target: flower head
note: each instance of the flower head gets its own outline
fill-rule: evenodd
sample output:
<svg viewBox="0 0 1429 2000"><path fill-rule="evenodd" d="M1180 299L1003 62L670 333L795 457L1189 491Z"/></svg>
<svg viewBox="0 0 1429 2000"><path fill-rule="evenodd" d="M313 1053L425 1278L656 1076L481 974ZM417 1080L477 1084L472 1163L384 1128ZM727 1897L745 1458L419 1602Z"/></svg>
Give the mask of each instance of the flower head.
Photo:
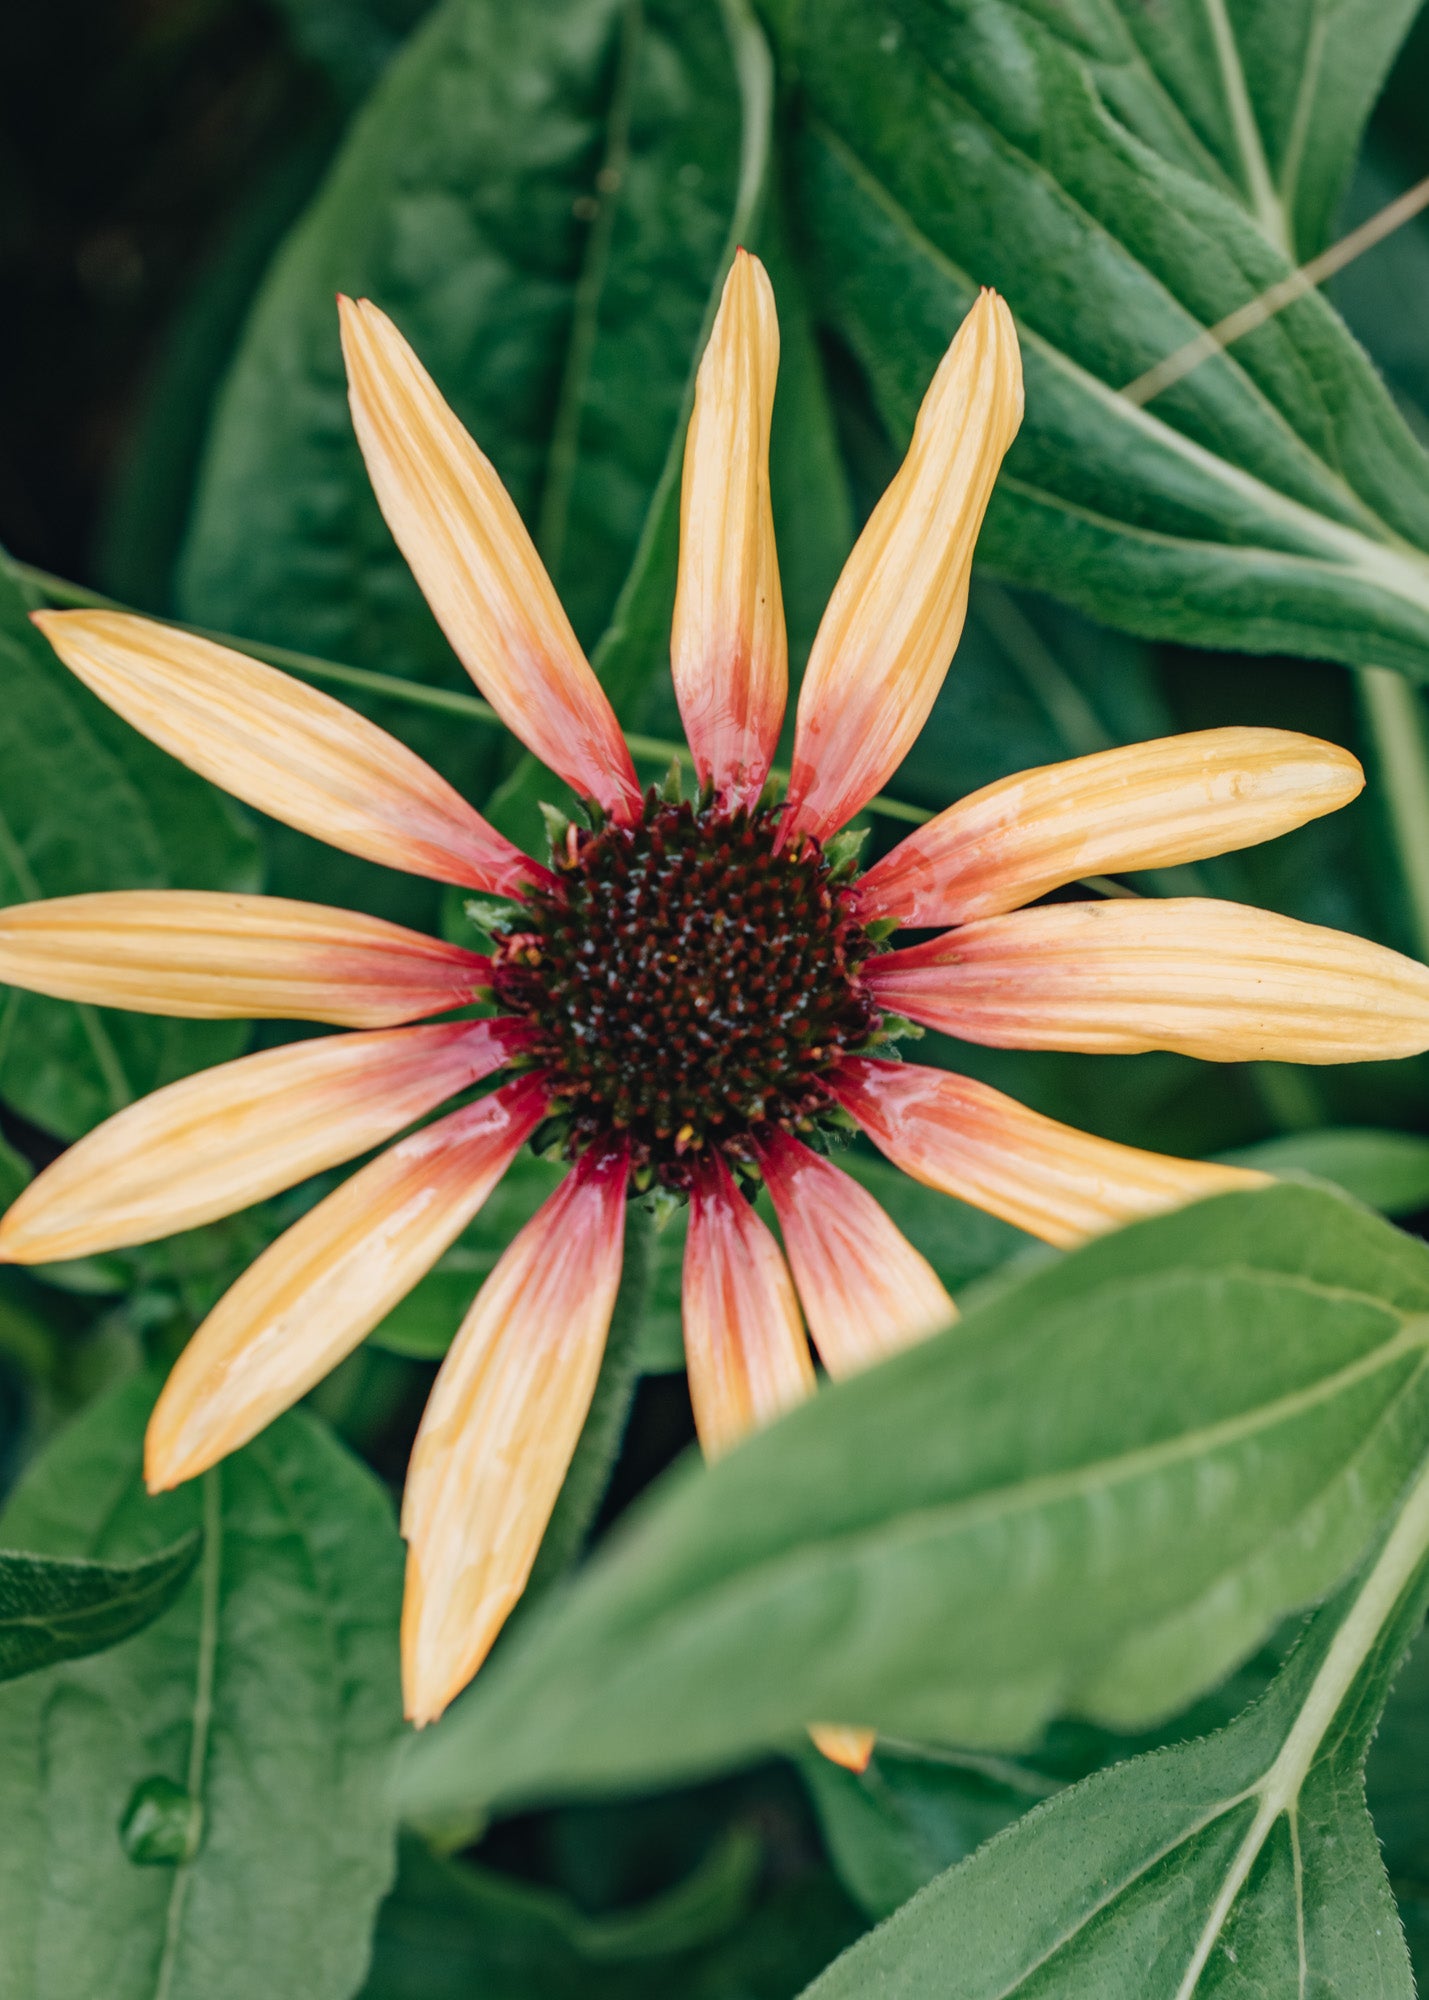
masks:
<svg viewBox="0 0 1429 2000"><path fill-rule="evenodd" d="M687 443L671 668L700 786L696 800L640 791L620 729L508 495L393 325L372 304L341 302L354 424L386 519L460 659L509 728L587 802L542 864L520 852L407 749L327 696L217 644L117 612L37 614L60 657L121 715L194 768L265 812L369 859L509 900L491 952L479 955L368 917L262 896L143 892L72 897L0 911L0 979L62 997L166 1013L308 1019L351 1031L253 1055L166 1087L90 1133L28 1187L0 1223L0 1257L34 1263L138 1243L218 1217L395 1140L266 1249L198 1329L170 1376L148 1428L146 1470L155 1490L191 1477L240 1445L350 1352L452 1244L536 1129L561 1137L570 1174L511 1244L478 1294L441 1369L413 1451L402 1521L410 1556L402 1648L409 1714L430 1720L474 1673L525 1583L592 1397L620 1274L627 1196L658 1185L690 1202L683 1299L692 1400L705 1449L717 1453L810 1392L815 1378L804 1325L830 1374L848 1374L951 1321L954 1308L936 1274L869 1194L828 1156L828 1134L851 1121L906 1172L1059 1244L1258 1176L1139 1151L1070 1130L951 1070L894 1061L891 1014L970 1040L1033 1049L1181 1049L1207 1058L1341 1061L1429 1047L1429 970L1362 940L1207 900L1034 903L1081 876L1184 862L1270 837L1347 802L1363 782L1356 760L1334 746L1277 730L1221 729L1103 753L993 784L922 827L860 879L837 836L899 764L931 707L959 637L977 531L1022 409L1017 337L1001 299L980 295L930 387L906 461L862 533L829 605L800 691L788 796L769 784L786 701L787 655L767 472L778 324L763 267L738 254L700 371ZM866 1755L864 1732L822 1734L834 1755ZM784 1247L746 1198L765 1185ZM938 931L931 941L887 949L899 925ZM430 1021L481 997L495 1016ZM488 1078L490 1093L421 1122Z"/></svg>

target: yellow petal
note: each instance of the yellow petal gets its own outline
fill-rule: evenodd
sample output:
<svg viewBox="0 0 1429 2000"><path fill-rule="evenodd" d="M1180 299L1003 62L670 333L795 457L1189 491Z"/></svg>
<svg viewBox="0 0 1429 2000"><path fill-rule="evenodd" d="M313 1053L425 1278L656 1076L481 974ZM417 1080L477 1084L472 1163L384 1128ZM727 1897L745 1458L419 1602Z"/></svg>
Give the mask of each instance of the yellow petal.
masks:
<svg viewBox="0 0 1429 2000"><path fill-rule="evenodd" d="M753 1429L767 1424L813 1391L815 1378L792 1281L775 1238L735 1186L727 1165L716 1155L693 1187L683 1272L682 1311L690 1393L700 1442L708 1458L720 1455Z"/></svg>
<svg viewBox="0 0 1429 2000"><path fill-rule="evenodd" d="M1049 1242L1066 1247L1124 1223L1214 1194L1264 1185L1269 1177L1251 1170L1184 1160L1127 1147L1068 1128L971 1079L918 1065L855 1059L842 1065L832 1081L833 1093L885 1155L913 1178L989 1212Z"/></svg>
<svg viewBox="0 0 1429 2000"><path fill-rule="evenodd" d="M816 1748L830 1761L859 1775L866 1769L876 1745L876 1730L848 1725L819 1724L810 1726L808 1733Z"/></svg>
<svg viewBox="0 0 1429 2000"><path fill-rule="evenodd" d="M1246 906L1205 899L1134 899L1054 904L978 921L936 940L878 960L867 981L878 1003L964 1040L1019 1048L1128 1053L1162 1048L1217 1062L1271 1059L1303 1063L1335 1063L1409 1056L1429 1048L1429 967L1361 938Z"/></svg>
<svg viewBox="0 0 1429 2000"><path fill-rule="evenodd" d="M224 1064L167 1086L114 1116L65 1152L24 1190L0 1222L0 1259L30 1264L75 1258L162 1237L225 1216L364 1152L500 1066L520 1043L506 1022L474 1021L411 1027L303 1041Z"/></svg>
<svg viewBox="0 0 1429 2000"><path fill-rule="evenodd" d="M672 670L677 699L699 779L730 805L756 804L775 754L787 696L787 643L769 486L769 438L779 351L779 333L772 289L762 263L741 249L736 255L700 368L684 457L679 572L672 633Z"/></svg>
<svg viewBox="0 0 1429 2000"><path fill-rule="evenodd" d="M825 1367L836 1378L851 1374L950 1324L957 1317L954 1304L929 1263L902 1234L874 1197L848 1174L792 1138L776 1131L759 1149L758 1157L776 1212L811 1333Z"/></svg>
<svg viewBox="0 0 1429 2000"><path fill-rule="evenodd" d="M237 1281L191 1338L172 1371L148 1423L144 1472L154 1493L193 1477L252 1438L341 1361L430 1269L475 1215L548 1107L541 1083L526 1077L420 1130L379 1156L279 1237Z"/></svg>
<svg viewBox="0 0 1429 2000"><path fill-rule="evenodd" d="M374 917L270 896L164 890L88 894L0 908L0 982L66 999L166 1015L200 1018L296 1018L352 1027L386 1027L466 1004L489 982L490 960Z"/></svg>
<svg viewBox="0 0 1429 2000"><path fill-rule="evenodd" d="M974 546L1001 461L1020 424L1023 404L1020 357L1011 315L996 293L984 291L962 325L927 391L905 462L871 515L839 579L817 634L800 693L790 789L790 830L825 838L859 811L899 765L924 724L961 636Z"/></svg>
<svg viewBox="0 0 1429 2000"><path fill-rule="evenodd" d="M966 797L900 843L858 883L857 906L863 922L894 916L905 924L923 927L956 923L1017 908L1056 887L1092 875L1165 867L1213 856L1267 840L1348 803L1363 788L1363 770L1350 752L1316 738L1274 729L1229 726L1141 743L1019 773Z"/></svg>
<svg viewBox="0 0 1429 2000"><path fill-rule="evenodd" d="M214 783L275 818L336 847L405 872L506 894L547 875L476 813L434 770L389 734L329 696L279 671L206 639L129 614L98 611L45 612L32 615L63 662L107 704L155 743Z"/></svg>
<svg viewBox="0 0 1429 2000"><path fill-rule="evenodd" d="M640 796L630 757L608 699L587 662L522 520L490 462L471 439L393 323L370 301L338 299L354 426L384 518L448 640L486 699L526 746L584 797L593 797L618 818L637 812Z"/></svg>
<svg viewBox="0 0 1429 2000"><path fill-rule="evenodd" d="M404 1495L402 1529L409 1545L402 1642L406 1712L419 1725L433 1720L476 1671L526 1582L589 1408L619 1282L623 1240L626 1168L620 1156L597 1162L588 1153L509 1246L477 1296L438 1375L414 1447Z"/></svg>

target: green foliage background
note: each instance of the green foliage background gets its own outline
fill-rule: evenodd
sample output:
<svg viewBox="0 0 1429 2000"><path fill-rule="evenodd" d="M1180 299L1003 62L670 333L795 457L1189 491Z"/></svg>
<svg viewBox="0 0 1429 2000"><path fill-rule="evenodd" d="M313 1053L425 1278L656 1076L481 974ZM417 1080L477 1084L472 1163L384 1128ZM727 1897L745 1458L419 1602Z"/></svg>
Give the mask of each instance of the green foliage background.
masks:
<svg viewBox="0 0 1429 2000"><path fill-rule="evenodd" d="M157 1375L229 1281L321 1188L159 1245L0 1280L0 1951L2 2000L636 1996L1329 1996L1405 2000L1429 1971L1429 1497L1429 1062L1317 1071L969 1050L958 1063L1051 1114L1134 1144L1262 1162L1286 1181L1129 1229L1067 1257L849 1155L965 1308L958 1329L815 1401L708 1472L696 1463L678 1345L680 1223L637 1231L601 1388L527 1600L471 1693L435 1731L404 1741L396 1685L397 1489L426 1386L472 1291L553 1183L550 1163L525 1158L451 1254L309 1402L191 1490L146 1500L137 1458ZM1353 808L1258 851L1138 881L1142 892L1225 894L1429 955L1429 756L1417 683L1429 677L1429 224L1421 220L1142 407L1118 392L1428 170L1429 27L1399 0L222 0L111 13L68 0L7 24L0 255L18 299L0 348L0 902L117 887L268 888L464 934L460 901L262 822L141 741L63 672L24 614L93 592L227 634L354 701L525 840L558 787L481 715L377 514L348 424L332 292L367 293L392 312L508 482L627 728L642 744L679 735L666 669L679 468L693 369L733 247L757 247L774 276L783 336L772 484L795 671L859 523L898 460L927 378L980 283L1006 293L1024 341L1028 415L992 504L958 663L872 837L1011 770L1183 728L1244 721L1306 729L1355 748L1372 782ZM287 1032L121 1015L0 990L0 1204L66 1143L155 1085ZM862 1778L815 1758L802 1731L811 1714L877 1723L880 1749Z"/></svg>

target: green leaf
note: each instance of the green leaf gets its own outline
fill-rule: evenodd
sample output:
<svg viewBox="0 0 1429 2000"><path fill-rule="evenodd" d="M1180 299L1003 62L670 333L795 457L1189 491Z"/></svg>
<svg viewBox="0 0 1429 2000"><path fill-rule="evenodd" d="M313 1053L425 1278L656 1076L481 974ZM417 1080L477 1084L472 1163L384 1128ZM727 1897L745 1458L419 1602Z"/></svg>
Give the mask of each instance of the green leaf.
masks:
<svg viewBox="0 0 1429 2000"><path fill-rule="evenodd" d="M155 886L248 889L258 886L258 854L253 834L233 802L149 744L89 694L62 666L27 618L27 605L0 556L0 769L0 903L85 891ZM241 1051L248 1030L238 1023L165 1020L60 1002L0 988L0 1095L33 1123L73 1139L107 1113L157 1085Z"/></svg>
<svg viewBox="0 0 1429 2000"><path fill-rule="evenodd" d="M1420 441L1429 440L1429 358L1414 331L1429 304L1429 229L1420 215L1396 230L1369 255L1357 259L1335 278L1333 290L1338 309L1383 370ZM1347 203L1346 222L1357 226L1394 199L1413 176L1393 158L1372 146L1358 166Z"/></svg>
<svg viewBox="0 0 1429 2000"><path fill-rule="evenodd" d="M405 1777L422 1807L659 1781L714 1769L797 1738L808 1718L852 1718L904 1737L1017 1748L1059 1711L1131 1731L1172 1713L1248 1653L1286 1612L1326 1591L1360 1555L1422 1451L1429 1411L1429 1251L1331 1193L1288 1185L1209 1201L1119 1232L1017 1282L1005 1278L949 1332L817 1397L707 1471L678 1470L625 1533L538 1612L447 1721L416 1744Z"/></svg>
<svg viewBox="0 0 1429 2000"><path fill-rule="evenodd" d="M1278 1634L1236 1672L1159 1729L1127 1737L1079 1723L1057 1723L1025 1759L880 1738L866 1771L855 1775L806 1750L799 1764L841 1880L868 1916L886 1917L936 1875L973 1852L983 1841L1040 1802L1095 1771L1145 1752L1196 1738L1224 1726L1265 1691L1288 1650Z"/></svg>
<svg viewBox="0 0 1429 2000"><path fill-rule="evenodd" d="M1268 239L1298 262L1324 247L1371 108L1421 0L1346 0L1328 9L1315 0L1174 0L1152 9L1132 0L1081 0L1049 13L1049 24L1086 55L1100 88L1130 129L1169 160L1234 193Z"/></svg>
<svg viewBox="0 0 1429 2000"><path fill-rule="evenodd" d="M394 1898L383 1908L365 2000L396 2000L397 1995L471 1994L538 2000L565 1994L587 2000L603 1995L669 1992L670 1956L723 1934L748 1911L759 1863L759 1845L746 1834L725 1841L694 1875L652 1903L608 1917L587 1917L558 1894L481 1869L440 1860L413 1842L405 1844Z"/></svg>
<svg viewBox="0 0 1429 2000"><path fill-rule="evenodd" d="M1429 1975L1429 1640L1423 1627L1397 1679L1370 1751L1366 1771L1366 1787L1371 1815L1404 1926L1416 1980L1421 1992Z"/></svg>
<svg viewBox="0 0 1429 2000"><path fill-rule="evenodd" d="M117 1564L47 1558L0 1549L0 1680L12 1679L65 1660L101 1651L143 1629L168 1608L193 1572L200 1547L196 1531L154 1556L134 1564Z"/></svg>
<svg viewBox="0 0 1429 2000"><path fill-rule="evenodd" d="M182 573L181 599L197 621L423 679L467 685L381 520L350 428L333 300L336 288L371 297L390 311L497 468L525 515L584 643L592 645L610 621L623 578L661 531L650 515L658 494L670 508L669 450L741 181L741 107L730 43L718 8L649 0L565 0L516 11L497 0L446 0L398 54L355 123L327 184L273 266L220 404ZM484 771L493 739L403 714L385 717L460 781ZM629 587L616 623L631 621L638 583Z"/></svg>
<svg viewBox="0 0 1429 2000"><path fill-rule="evenodd" d="M1027 378L1027 417L1000 481L981 544L984 560L1007 576L1041 586L1130 631L1246 650L1291 652L1423 674L1429 630L1429 467L1362 352L1321 297L1306 297L1141 408L1117 392L1285 273L1287 265L1235 196L1158 156L1107 109L1105 76L1045 24L1044 9L995 0L833 0L814 14L785 0L767 0L765 12L804 105L798 170L802 232L821 305L864 369L889 432L905 440L927 381L980 282L1001 288L1018 316Z"/></svg>
<svg viewBox="0 0 1429 2000"><path fill-rule="evenodd" d="M690 1877L645 1905L592 1918L557 1894L483 1869L439 1860L412 1842L405 1845L397 1888L379 1915L371 1974L361 2000L566 2000L711 2000L784 2000L857 1931L857 1921L828 1877L807 1879L755 1904L754 1878L761 1856L748 1832L729 1835Z"/></svg>
<svg viewBox="0 0 1429 2000"><path fill-rule="evenodd" d="M1403 1510L1371 1561L1316 1618L1267 1696L1218 1736L1118 1765L1043 1806L938 1880L812 1984L808 2000L869 1994L909 2000L935 1989L949 2000L1000 2000L1053 1992L1067 2000L1185 2000L1193 1992L1354 1994L1356 2000L1412 2000L1414 1988L1403 1938L1364 1798L1365 1755L1395 1672L1429 1602L1429 1473L1421 1471Z"/></svg>
<svg viewBox="0 0 1429 2000"><path fill-rule="evenodd" d="M0 1690L0 1780L6 1802L0 1869L0 1928L6 1940L7 1995L32 2000L96 1993L133 2000L248 2000L256 1992L301 1992L307 2000L346 2000L363 1973L373 1912L392 1874L394 1829L385 1793L399 1719L395 1639L401 1558L388 1500L375 1481L306 1416L289 1415L194 1487L151 1501L138 1477L142 1433L155 1388L138 1378L86 1411L39 1460L1 1523L6 1541L62 1558L141 1559L196 1524L203 1538L198 1574L165 1617L115 1651L52 1668Z"/></svg>
<svg viewBox="0 0 1429 2000"><path fill-rule="evenodd" d="M821 1827L840 1878L862 1908L875 1920L887 1916L945 1868L966 1857L985 1840L1059 1788L1057 1781L1012 1760L949 1752L945 1762L879 1745L865 1772L854 1774L811 1752L801 1755L800 1767L820 1817Z"/></svg>
<svg viewBox="0 0 1429 2000"><path fill-rule="evenodd" d="M1330 1182L1361 1201L1390 1215L1407 1215L1429 1206L1429 1141L1411 1133L1368 1129L1328 1129L1287 1135L1225 1155L1226 1159L1274 1174L1303 1173Z"/></svg>

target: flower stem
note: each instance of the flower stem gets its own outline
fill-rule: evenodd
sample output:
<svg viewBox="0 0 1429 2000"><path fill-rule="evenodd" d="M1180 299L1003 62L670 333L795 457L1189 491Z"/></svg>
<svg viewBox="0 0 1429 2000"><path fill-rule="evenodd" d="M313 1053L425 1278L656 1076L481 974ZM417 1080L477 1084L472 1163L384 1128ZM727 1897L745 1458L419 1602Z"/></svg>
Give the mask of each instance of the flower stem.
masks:
<svg viewBox="0 0 1429 2000"><path fill-rule="evenodd" d="M1365 668L1357 675L1363 712L1382 782L1387 810L1406 891L1413 948L1420 958L1429 960L1429 752L1419 691L1403 674L1385 668Z"/></svg>

